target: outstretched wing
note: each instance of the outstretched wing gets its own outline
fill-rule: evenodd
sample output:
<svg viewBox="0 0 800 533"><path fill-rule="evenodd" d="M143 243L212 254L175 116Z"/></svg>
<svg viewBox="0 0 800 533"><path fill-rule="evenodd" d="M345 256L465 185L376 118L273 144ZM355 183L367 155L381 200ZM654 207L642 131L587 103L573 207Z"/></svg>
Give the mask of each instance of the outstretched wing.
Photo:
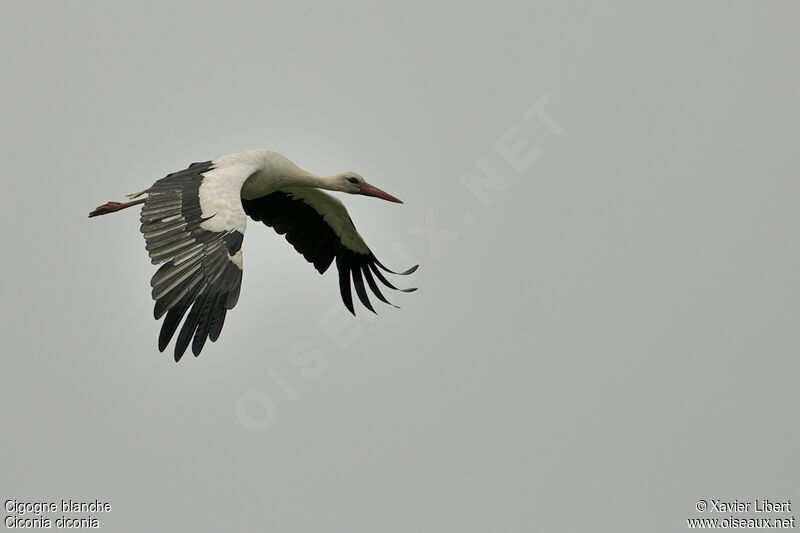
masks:
<svg viewBox="0 0 800 533"><path fill-rule="evenodd" d="M365 287L365 282L378 299L391 305L381 292L375 278L390 289L411 292L417 289L398 289L387 280L380 270L394 274L407 275L417 270L418 264L404 272L395 272L388 269L378 261L357 231L344 206L338 199L318 189L295 187L286 187L259 198L241 199L246 215L271 227L278 233L286 236L287 241L321 273L325 272L335 259L339 274L339 283L342 300L350 312L355 314L351 289L351 280L359 299L367 309L374 312Z"/></svg>
<svg viewBox="0 0 800 533"><path fill-rule="evenodd" d="M242 276L242 244L246 218L238 200L240 187L245 178L231 180L229 174L221 175L213 162L193 163L185 170L171 174L155 183L150 189L141 214L141 229L146 241L146 247L153 264L164 263L151 279L152 296L155 301L154 315L157 320L166 315L161 328L158 345L160 352L165 350L185 315L189 311L175 343L174 358L179 361L191 341L193 355L198 356L207 338L214 342L219 337L227 311L235 306L239 295ZM225 203L214 199L225 198L225 192L232 192L237 201ZM201 186L212 189L201 193Z"/></svg>

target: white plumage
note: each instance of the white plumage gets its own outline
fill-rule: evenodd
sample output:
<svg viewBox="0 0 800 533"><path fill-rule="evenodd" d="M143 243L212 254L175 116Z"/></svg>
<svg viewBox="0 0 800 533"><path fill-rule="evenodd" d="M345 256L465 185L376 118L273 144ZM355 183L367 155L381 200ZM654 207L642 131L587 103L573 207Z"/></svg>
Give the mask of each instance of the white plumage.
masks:
<svg viewBox="0 0 800 533"><path fill-rule="evenodd" d="M110 202L91 212L90 217L111 213L134 205L143 204L141 219L147 249L153 263L162 265L151 280L155 319L164 318L159 339L159 350L164 350L183 322L175 344L175 361L179 360L190 344L195 355L199 355L207 338L214 342L219 337L227 310L232 309L238 300L243 264L242 245L248 217L260 221L284 236L322 274L336 259L341 296L346 307L354 313L351 282L360 301L374 313L365 286L381 301L389 303L380 291L376 279L391 289L409 292L416 289L396 289L380 271L404 275L412 273L417 266L399 274L384 267L372 253L354 226L343 203L321 189L372 196L399 203L398 199L365 182L360 175L350 171L323 178L307 172L282 155L269 150L253 150L190 165L187 169L168 175L132 198L147 194L145 198L124 203Z"/></svg>

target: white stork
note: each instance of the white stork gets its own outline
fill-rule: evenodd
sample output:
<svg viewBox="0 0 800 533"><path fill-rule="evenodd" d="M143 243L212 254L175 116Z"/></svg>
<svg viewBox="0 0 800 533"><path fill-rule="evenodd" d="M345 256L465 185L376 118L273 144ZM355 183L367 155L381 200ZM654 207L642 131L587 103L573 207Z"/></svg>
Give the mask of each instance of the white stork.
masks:
<svg viewBox="0 0 800 533"><path fill-rule="evenodd" d="M406 275L416 271L417 265L404 272L392 272L377 260L356 229L341 201L319 189L371 196L398 203L402 201L367 183L358 173L348 172L326 177L317 176L300 168L287 158L273 151L254 150L221 157L212 161L191 164L187 169L170 174L154 183L149 189L129 196L133 202L109 202L91 212L88 217L103 215L142 203L141 228L152 264L164 263L151 279L155 320L164 318L157 347L163 352L176 332L184 316L189 311L175 343L174 358L178 362L191 342L194 355L199 355L207 338L214 342L219 337L227 311L237 304L242 276L242 244L248 216L271 227L280 234L322 274L336 258L342 300L349 311L355 315L351 290L351 279L358 297L365 307L374 312L366 291L365 282L379 300L391 305L381 292L375 278L391 289L409 292L417 289L396 289L378 269L394 274Z"/></svg>

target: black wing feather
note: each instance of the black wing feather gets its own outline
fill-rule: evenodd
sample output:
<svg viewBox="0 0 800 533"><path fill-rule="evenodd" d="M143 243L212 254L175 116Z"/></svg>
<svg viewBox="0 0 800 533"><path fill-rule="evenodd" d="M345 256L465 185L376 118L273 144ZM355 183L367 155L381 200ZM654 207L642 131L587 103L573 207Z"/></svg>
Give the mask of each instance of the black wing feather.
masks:
<svg viewBox="0 0 800 533"><path fill-rule="evenodd" d="M361 272L362 272L361 268L352 268L353 284L359 299L365 307L374 313L377 314L372 305L368 297Z"/></svg>
<svg viewBox="0 0 800 533"><path fill-rule="evenodd" d="M356 251L343 244L342 239L320 213L300 193L280 190L258 198L241 200L245 213L253 219L262 222L280 234L322 274L328 269L335 259L339 273L339 283L342 300L345 306L351 313L355 314L352 292L353 286L359 299L366 308L374 312L364 282L364 277L370 289L380 301L393 305L381 293L370 270L374 271L383 284L392 289L410 292L417 289L398 289L393 285L378 271L378 267L393 274L405 275L414 272L419 265L413 267L402 273L396 273L388 269L380 263L368 248L364 251ZM357 235L351 220L347 217L352 232ZM325 194L318 191L313 191L317 194Z"/></svg>
<svg viewBox="0 0 800 533"><path fill-rule="evenodd" d="M339 273L339 281L340 291L343 302L348 310L353 314L355 314L351 290L350 283L350 268L345 264L347 260L340 256L337 259L337 266Z"/></svg>
<svg viewBox="0 0 800 533"><path fill-rule="evenodd" d="M369 286L372 291L378 298L380 300L387 304L397 307L389 302L383 295L375 281L368 266L366 266L361 269L363 274L366 279Z"/></svg>
<svg viewBox="0 0 800 533"><path fill-rule="evenodd" d="M193 164L185 170L171 174L155 183L148 192L141 215L141 229L146 241L146 248L154 264L163 263L151 280L155 319L164 318L159 336L158 349L163 352L184 320L176 341L174 355L176 361L180 360L191 342L194 356L199 355L207 339L216 341L221 332L227 310L234 307L238 298L241 282L241 269L232 259L241 249L244 234L234 229L227 231L208 231L199 226L203 221L199 199L199 188L205 172L214 168L211 162Z"/></svg>

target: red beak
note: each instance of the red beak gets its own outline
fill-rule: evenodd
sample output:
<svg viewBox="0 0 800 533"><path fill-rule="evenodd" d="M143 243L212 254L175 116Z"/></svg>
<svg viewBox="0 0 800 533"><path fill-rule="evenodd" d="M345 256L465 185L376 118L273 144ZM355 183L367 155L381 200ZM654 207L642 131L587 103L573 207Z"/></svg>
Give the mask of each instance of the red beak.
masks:
<svg viewBox="0 0 800 533"><path fill-rule="evenodd" d="M403 203L402 201L391 195L367 183L362 183L360 189L360 194L374 197L383 199L391 202L398 203Z"/></svg>

